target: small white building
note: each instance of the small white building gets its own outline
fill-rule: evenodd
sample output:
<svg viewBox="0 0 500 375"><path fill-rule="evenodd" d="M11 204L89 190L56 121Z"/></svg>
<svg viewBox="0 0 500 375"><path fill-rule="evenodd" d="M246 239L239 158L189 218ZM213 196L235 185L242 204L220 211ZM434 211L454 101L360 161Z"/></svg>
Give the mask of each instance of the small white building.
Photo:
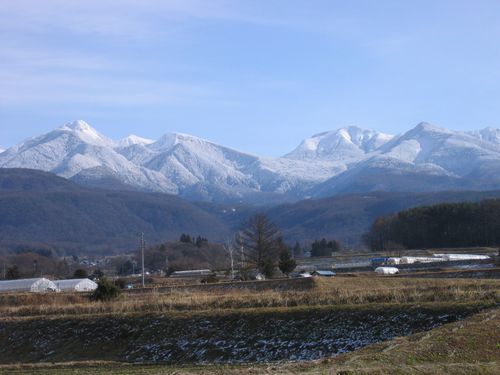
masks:
<svg viewBox="0 0 500 375"><path fill-rule="evenodd" d="M57 287L59 291L66 292L89 292L94 291L97 287L97 283L87 278L81 279L73 279L59 280L53 281Z"/></svg>
<svg viewBox="0 0 500 375"><path fill-rule="evenodd" d="M45 278L31 278L29 279L24 279L10 280L0 281L0 293L30 292L40 293L47 292L54 292L59 291L55 283Z"/></svg>
<svg viewBox="0 0 500 375"><path fill-rule="evenodd" d="M389 265L397 265L401 263L401 258L397 257L391 257L387 259L386 263Z"/></svg>
<svg viewBox="0 0 500 375"><path fill-rule="evenodd" d="M386 275L392 275L397 274L399 273L399 269L395 267L377 267L376 269L375 267L375 272L379 274Z"/></svg>

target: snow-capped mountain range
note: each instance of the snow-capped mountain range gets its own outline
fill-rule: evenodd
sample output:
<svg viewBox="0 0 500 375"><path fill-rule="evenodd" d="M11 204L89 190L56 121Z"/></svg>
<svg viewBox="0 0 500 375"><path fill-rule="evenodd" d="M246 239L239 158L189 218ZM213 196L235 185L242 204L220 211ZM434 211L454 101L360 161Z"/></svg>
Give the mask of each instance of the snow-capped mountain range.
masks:
<svg viewBox="0 0 500 375"><path fill-rule="evenodd" d="M315 135L301 142L297 148L282 157L274 158L262 157L242 152L189 135L177 133L166 134L156 141L132 135L118 141L109 139L83 121L79 120L64 125L46 134L29 139L0 153L0 168L30 168L52 172L85 185L118 189L129 189L176 194L190 199L215 201L280 202L345 193L380 190L391 191L423 191L467 189L483 190L500 188L500 130L490 128L469 132L458 132L423 123L403 134L395 136L355 127L349 127Z"/></svg>

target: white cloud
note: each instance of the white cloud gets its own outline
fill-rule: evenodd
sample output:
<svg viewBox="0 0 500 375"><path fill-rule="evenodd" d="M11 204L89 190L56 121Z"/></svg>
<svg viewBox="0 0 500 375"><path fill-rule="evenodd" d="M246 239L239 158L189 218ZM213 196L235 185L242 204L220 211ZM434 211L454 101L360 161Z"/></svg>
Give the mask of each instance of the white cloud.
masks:
<svg viewBox="0 0 500 375"><path fill-rule="evenodd" d="M149 42L152 37L163 39L171 33L175 33L183 17L211 18L223 14L224 3L188 0L176 1L136 1L126 0L112 1L20 0L16 1L3 1L0 10L0 101L1 107L52 104L84 104L93 103L104 106L157 105L176 106L223 105L233 105L231 100L224 99L221 89L214 84L195 83L171 78L175 74L165 74L166 70L193 70L197 67L176 63L159 63L146 56L137 55L132 59L125 58L114 49L116 41L123 44L133 40L137 43ZM153 71L160 68L163 74L155 79ZM94 48L94 44L99 44L99 48Z"/></svg>

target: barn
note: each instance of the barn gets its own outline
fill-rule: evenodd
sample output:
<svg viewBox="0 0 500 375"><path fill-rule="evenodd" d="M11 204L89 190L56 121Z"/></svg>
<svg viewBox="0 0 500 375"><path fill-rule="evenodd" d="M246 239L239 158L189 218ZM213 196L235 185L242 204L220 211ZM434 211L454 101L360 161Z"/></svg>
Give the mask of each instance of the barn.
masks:
<svg viewBox="0 0 500 375"><path fill-rule="evenodd" d="M28 279L24 279L10 280L0 281L0 293L27 292L36 292L40 293L47 292L53 292L58 291L57 286L51 281L45 278L32 278Z"/></svg>
<svg viewBox="0 0 500 375"><path fill-rule="evenodd" d="M88 292L93 291L97 288L97 284L93 281L87 278L81 279L74 279L58 280L54 281L55 284L60 291L65 292Z"/></svg>

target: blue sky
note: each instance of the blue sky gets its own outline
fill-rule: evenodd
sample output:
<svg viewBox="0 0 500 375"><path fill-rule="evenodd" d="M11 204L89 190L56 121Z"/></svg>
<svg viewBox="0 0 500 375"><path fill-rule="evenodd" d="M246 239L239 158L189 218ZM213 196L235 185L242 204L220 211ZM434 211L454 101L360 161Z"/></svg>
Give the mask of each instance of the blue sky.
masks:
<svg viewBox="0 0 500 375"><path fill-rule="evenodd" d="M192 134L248 152L276 156L290 151L304 138L322 131L353 125L397 134L425 120L457 131L500 126L500 1L434 1L234 0L229 1L209 0L99 0L0 0L0 146L10 146L30 136L43 133L74 119L84 119L107 136L117 139L132 133L151 138L174 131Z"/></svg>

